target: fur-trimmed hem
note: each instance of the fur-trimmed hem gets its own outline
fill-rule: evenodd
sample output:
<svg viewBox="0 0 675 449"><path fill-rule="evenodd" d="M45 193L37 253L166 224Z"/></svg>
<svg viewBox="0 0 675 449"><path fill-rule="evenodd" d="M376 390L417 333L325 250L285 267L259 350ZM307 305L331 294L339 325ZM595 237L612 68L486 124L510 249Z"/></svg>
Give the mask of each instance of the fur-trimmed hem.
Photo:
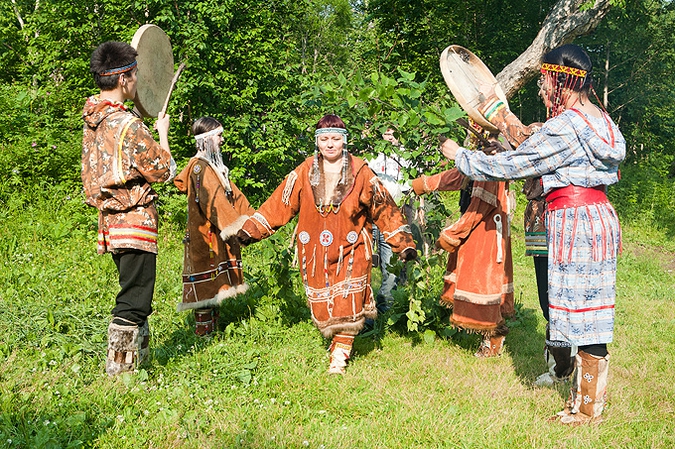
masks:
<svg viewBox="0 0 675 449"><path fill-rule="evenodd" d="M220 233L220 238L224 241L233 236L237 234L237 232L241 229L244 224L250 217L247 215L241 215L233 222L229 225L223 228Z"/></svg>
<svg viewBox="0 0 675 449"><path fill-rule="evenodd" d="M248 284L244 283L227 289L219 291L217 295L213 298L189 303L182 302L177 305L177 311L179 312L187 310L205 308L219 306L223 300L237 296L237 295L245 293L248 289Z"/></svg>
<svg viewBox="0 0 675 449"><path fill-rule="evenodd" d="M440 305L445 307L449 309L453 309L454 307L454 298L444 297L446 296L441 295L439 302Z"/></svg>
<svg viewBox="0 0 675 449"><path fill-rule="evenodd" d="M333 323L329 325L325 325L324 327L319 327L319 322L312 320L324 337L328 339L333 337L336 333L342 333L350 335L357 335L364 328L366 316L362 315L358 320L347 322L336 322L335 318L329 321L333 321ZM377 315L375 312L375 317L368 317L375 319Z"/></svg>
<svg viewBox="0 0 675 449"><path fill-rule="evenodd" d="M503 322L497 325L483 326L475 324L471 324L471 328L465 323L461 323L456 321L450 317L450 323L453 327L464 331L470 334L478 334L486 338L494 337L499 336L505 336L509 333L509 329Z"/></svg>

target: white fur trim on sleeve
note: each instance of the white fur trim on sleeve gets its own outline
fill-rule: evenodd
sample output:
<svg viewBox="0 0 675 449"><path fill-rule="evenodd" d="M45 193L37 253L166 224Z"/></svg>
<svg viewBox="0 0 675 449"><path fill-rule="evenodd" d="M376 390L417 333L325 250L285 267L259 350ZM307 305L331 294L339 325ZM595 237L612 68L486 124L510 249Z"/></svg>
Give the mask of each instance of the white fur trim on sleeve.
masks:
<svg viewBox="0 0 675 449"><path fill-rule="evenodd" d="M236 234L242 227L249 217L248 215L241 215L233 222L221 230L220 235L221 239L224 241Z"/></svg>

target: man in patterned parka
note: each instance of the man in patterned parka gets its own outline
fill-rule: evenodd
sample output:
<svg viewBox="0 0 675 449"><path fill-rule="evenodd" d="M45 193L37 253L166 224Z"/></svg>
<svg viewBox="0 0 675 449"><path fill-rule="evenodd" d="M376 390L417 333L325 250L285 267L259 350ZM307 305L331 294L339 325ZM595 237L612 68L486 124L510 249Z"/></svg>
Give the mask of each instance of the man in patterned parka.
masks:
<svg viewBox="0 0 675 449"><path fill-rule="evenodd" d="M145 360L148 354L149 329L147 319L152 312L152 302L156 272L158 214L154 205L157 195L149 183L169 181L175 172L175 165L168 146L169 116L161 114L155 125L160 142L155 141L150 131L139 118L127 109L123 101L135 98L138 70L135 49L125 42L104 42L91 55L90 68L100 93L87 99L83 112L84 123L82 161L82 178L87 204L98 209L98 254L111 253L119 274L120 289L112 312L113 318L109 326L106 371L110 376L132 370Z"/></svg>

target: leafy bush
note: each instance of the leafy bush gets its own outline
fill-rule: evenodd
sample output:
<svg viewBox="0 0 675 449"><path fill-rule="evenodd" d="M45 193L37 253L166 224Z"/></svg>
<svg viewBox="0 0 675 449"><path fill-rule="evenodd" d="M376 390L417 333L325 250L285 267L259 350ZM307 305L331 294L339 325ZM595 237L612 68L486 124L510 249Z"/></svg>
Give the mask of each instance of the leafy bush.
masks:
<svg viewBox="0 0 675 449"><path fill-rule="evenodd" d="M659 153L655 153L634 162L625 164L621 169L621 179L619 183L609 188L609 197L623 222L663 231L669 236L675 236L675 179L668 177L668 172L675 157Z"/></svg>

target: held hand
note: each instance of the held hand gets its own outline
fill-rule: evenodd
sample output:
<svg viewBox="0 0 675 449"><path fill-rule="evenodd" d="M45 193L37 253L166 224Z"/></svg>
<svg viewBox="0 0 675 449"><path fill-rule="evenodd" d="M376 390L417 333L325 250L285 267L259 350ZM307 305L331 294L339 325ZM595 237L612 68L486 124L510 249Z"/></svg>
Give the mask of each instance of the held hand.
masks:
<svg viewBox="0 0 675 449"><path fill-rule="evenodd" d="M399 258L405 262L415 260L418 258L418 254L416 249L414 248L407 248L402 252L400 253Z"/></svg>
<svg viewBox="0 0 675 449"><path fill-rule="evenodd" d="M495 140L491 140L490 142L490 146L484 149L485 154L493 155L507 150L499 141Z"/></svg>
<svg viewBox="0 0 675 449"><path fill-rule="evenodd" d="M170 122L170 116L161 112L160 112L156 121L154 125L154 129L160 134L160 136L164 135L165 137L168 133Z"/></svg>
<svg viewBox="0 0 675 449"><path fill-rule="evenodd" d="M244 231L240 229L237 233L235 237L239 242L240 246L243 247L247 246L253 242L253 240L249 234Z"/></svg>
<svg viewBox="0 0 675 449"><path fill-rule="evenodd" d="M457 239L449 237L441 233L441 234L435 244L436 249L441 249L449 253L452 253L458 250L459 246L461 245L461 241Z"/></svg>
<svg viewBox="0 0 675 449"><path fill-rule="evenodd" d="M445 157L451 160L455 160L457 150L461 147L456 142L451 139L446 139L441 146L441 151Z"/></svg>

